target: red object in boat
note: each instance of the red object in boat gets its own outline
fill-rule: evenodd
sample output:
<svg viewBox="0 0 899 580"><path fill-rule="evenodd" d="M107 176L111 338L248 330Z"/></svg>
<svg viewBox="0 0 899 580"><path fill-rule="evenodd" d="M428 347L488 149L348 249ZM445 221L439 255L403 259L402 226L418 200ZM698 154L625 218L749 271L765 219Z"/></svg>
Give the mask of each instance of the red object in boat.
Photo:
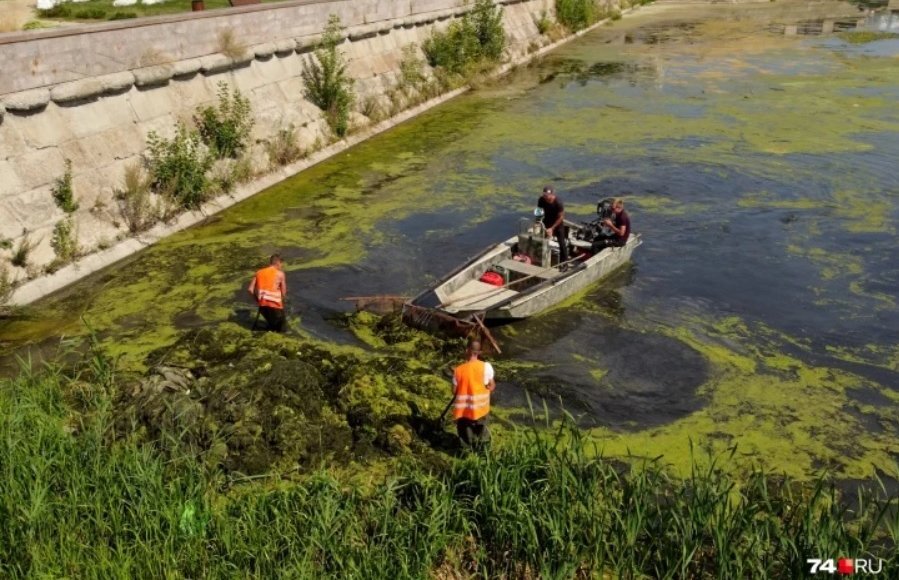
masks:
<svg viewBox="0 0 899 580"><path fill-rule="evenodd" d="M504 280L502 275L496 272L492 271L487 271L480 277L480 281L489 284L496 286L504 286Z"/></svg>

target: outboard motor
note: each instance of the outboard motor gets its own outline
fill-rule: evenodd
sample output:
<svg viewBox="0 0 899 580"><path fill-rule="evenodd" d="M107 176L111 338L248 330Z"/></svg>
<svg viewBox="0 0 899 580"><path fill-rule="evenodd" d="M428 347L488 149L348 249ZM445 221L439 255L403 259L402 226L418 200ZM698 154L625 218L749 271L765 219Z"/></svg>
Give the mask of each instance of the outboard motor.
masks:
<svg viewBox="0 0 899 580"><path fill-rule="evenodd" d="M583 228L577 234L577 239L589 242L599 239L612 237L615 233L607 226L603 225L603 221L607 219L614 219L613 202L613 198L606 198L597 203L597 218L591 222L585 223Z"/></svg>

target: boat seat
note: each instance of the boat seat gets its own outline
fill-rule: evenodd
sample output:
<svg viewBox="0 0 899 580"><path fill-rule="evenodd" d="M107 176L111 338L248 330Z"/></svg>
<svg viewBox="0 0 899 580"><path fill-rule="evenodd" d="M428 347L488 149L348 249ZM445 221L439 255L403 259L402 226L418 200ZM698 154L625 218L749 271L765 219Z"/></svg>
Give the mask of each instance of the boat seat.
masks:
<svg viewBox="0 0 899 580"><path fill-rule="evenodd" d="M554 269L548 269L544 267L524 263L516 260L506 259L497 265L511 272L515 272L527 276L531 276L545 280L551 279L557 276L558 272Z"/></svg>
<svg viewBox="0 0 899 580"><path fill-rule="evenodd" d="M476 280L470 280L447 297L443 307L446 312L453 313L474 310L485 310L493 305L515 296L519 292L489 284Z"/></svg>

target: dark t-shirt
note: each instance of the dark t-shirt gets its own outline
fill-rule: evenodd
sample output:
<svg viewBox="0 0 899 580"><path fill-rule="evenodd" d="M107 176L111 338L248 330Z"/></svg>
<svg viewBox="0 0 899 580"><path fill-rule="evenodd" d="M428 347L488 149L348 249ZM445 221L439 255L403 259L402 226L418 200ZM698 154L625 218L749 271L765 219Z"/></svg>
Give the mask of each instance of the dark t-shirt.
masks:
<svg viewBox="0 0 899 580"><path fill-rule="evenodd" d="M564 206L558 195L552 203L548 202L542 195L538 200L538 207L543 209L545 213L544 214L543 222L546 228L552 227L564 210Z"/></svg>
<svg viewBox="0 0 899 580"><path fill-rule="evenodd" d="M626 231L624 236L617 238L623 242L627 241L631 233L631 226L629 216L624 209L620 214L616 214L614 220L617 228L621 228L622 226L626 226Z"/></svg>

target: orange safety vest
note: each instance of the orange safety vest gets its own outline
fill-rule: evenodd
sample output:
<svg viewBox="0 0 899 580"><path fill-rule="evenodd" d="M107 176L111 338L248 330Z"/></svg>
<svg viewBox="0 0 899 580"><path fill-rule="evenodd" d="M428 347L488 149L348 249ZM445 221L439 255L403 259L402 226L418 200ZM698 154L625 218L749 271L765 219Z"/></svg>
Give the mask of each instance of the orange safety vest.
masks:
<svg viewBox="0 0 899 580"><path fill-rule="evenodd" d="M484 384L485 362L478 360L471 360L455 368L454 375L456 384L454 406L454 420L463 419L477 420L488 414L490 409L490 392Z"/></svg>
<svg viewBox="0 0 899 580"><path fill-rule="evenodd" d="M269 307L279 309L283 309L283 299L278 282L278 278L279 270L273 266L269 266L258 271L255 276L256 282L256 292L257 302L260 307Z"/></svg>

